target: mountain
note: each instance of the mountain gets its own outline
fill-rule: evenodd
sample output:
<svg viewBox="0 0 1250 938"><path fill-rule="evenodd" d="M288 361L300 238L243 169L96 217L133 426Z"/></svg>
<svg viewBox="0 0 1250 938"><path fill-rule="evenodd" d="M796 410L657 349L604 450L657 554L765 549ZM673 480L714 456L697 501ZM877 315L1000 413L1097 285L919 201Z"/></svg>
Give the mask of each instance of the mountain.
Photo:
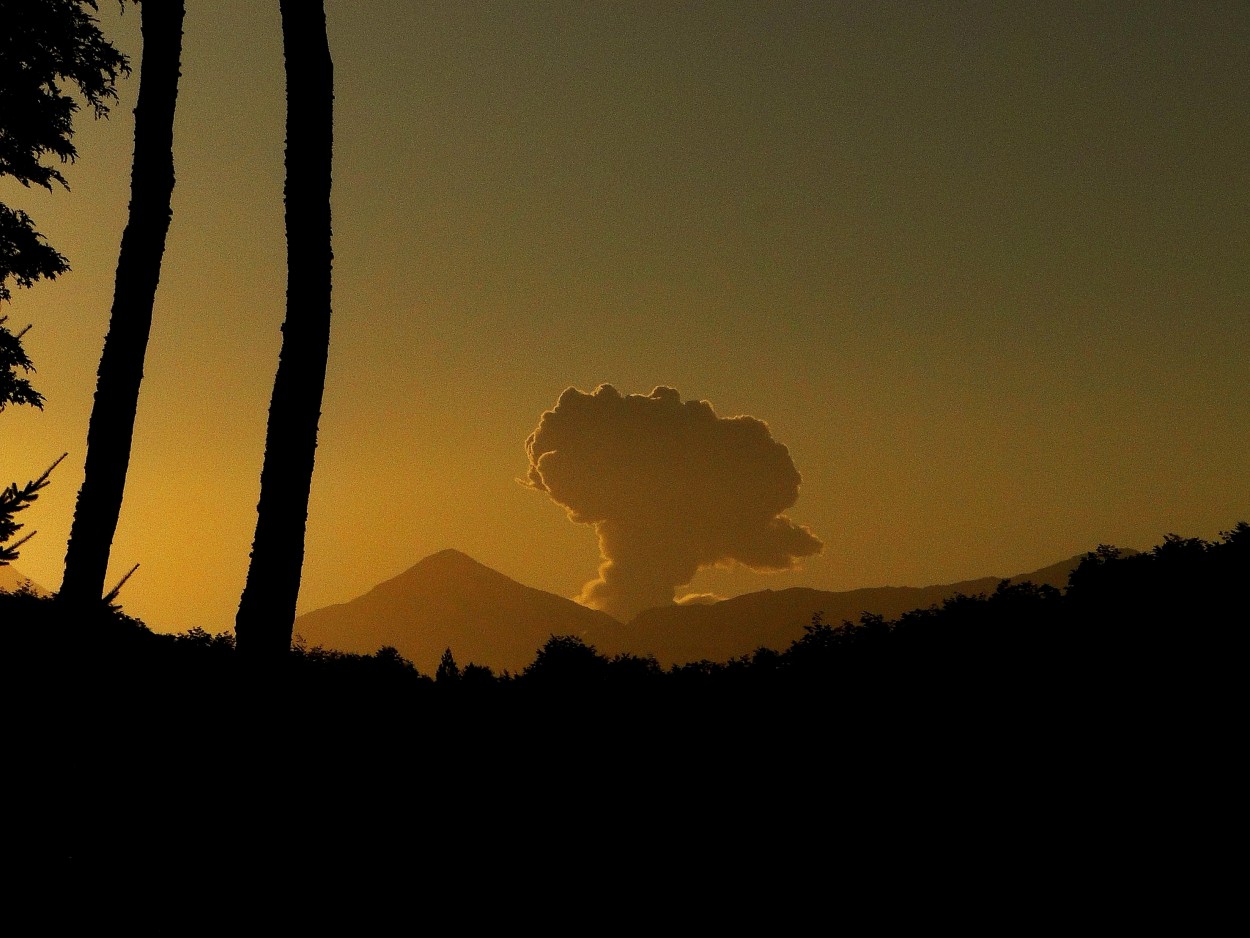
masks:
<svg viewBox="0 0 1250 938"><path fill-rule="evenodd" d="M0 569L0 591L12 592L27 584L37 593L47 595L47 590L27 577L10 565L2 565Z"/></svg>
<svg viewBox="0 0 1250 938"><path fill-rule="evenodd" d="M293 630L310 644L342 651L370 654L387 644L394 647L424 674L434 675L444 650L450 648L457 663L486 665L497 671L519 671L534 660L536 653L552 635L581 635L615 621L608 615L547 592L522 585L455 550L447 549L425 558L405 572L353 600L306 613L297 618Z"/></svg>
<svg viewBox="0 0 1250 938"><path fill-rule="evenodd" d="M928 587L880 587L837 592L802 587L754 592L711 604L675 605L644 610L626 626L616 622L592 630L582 638L606 656L626 652L641 655L654 655L663 667L705 659L718 662L749 654L761 646L781 651L804 634L804 628L818 612L824 622L837 626L845 621L858 621L864 611L893 619L908 611L937 604L957 594L973 595L992 592L1003 579L1064 588L1070 572L1080 560L1080 556L1028 573L1008 578L988 577Z"/></svg>
<svg viewBox="0 0 1250 938"><path fill-rule="evenodd" d="M780 651L800 637L815 613L834 626L868 612L892 618L911 610L937 604L959 593L970 595L993 591L1004 577L989 577L929 587L882 587L839 592L805 588L760 591L710 604L673 605L645 610L627 624L565 598L523 585L450 548L430 556L355 600L306 613L295 620L295 631L311 645L370 655L384 645L394 646L424 674L434 675L444 650L450 648L457 663L486 665L498 672L523 670L552 635L577 635L604 654L654 655L663 667L704 659L722 662L765 646ZM1006 580L1064 587L1080 556Z"/></svg>

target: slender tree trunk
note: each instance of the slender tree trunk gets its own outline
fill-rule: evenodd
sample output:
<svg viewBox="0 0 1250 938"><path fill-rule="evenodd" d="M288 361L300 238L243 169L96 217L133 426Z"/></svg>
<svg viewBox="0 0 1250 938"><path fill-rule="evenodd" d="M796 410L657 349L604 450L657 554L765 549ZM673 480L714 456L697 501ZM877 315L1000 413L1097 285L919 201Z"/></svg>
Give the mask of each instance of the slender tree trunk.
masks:
<svg viewBox="0 0 1250 938"><path fill-rule="evenodd" d="M256 527L247 579L235 621L239 653L254 661L280 659L289 651L302 570L306 522L330 336L331 310L331 183L333 111L333 72L322 0L281 0L287 100L285 214L288 255L287 307L281 351L270 406Z"/></svg>
<svg viewBox="0 0 1250 938"><path fill-rule="evenodd" d="M131 448L138 399L155 298L171 215L171 198L175 180L172 146L184 16L184 0L145 0L140 6L143 41L139 93L135 113L135 137L128 222L121 241L109 327L102 354L88 433L83 485L79 491L67 551L60 597L71 604L96 604L102 597L112 541L119 517Z"/></svg>

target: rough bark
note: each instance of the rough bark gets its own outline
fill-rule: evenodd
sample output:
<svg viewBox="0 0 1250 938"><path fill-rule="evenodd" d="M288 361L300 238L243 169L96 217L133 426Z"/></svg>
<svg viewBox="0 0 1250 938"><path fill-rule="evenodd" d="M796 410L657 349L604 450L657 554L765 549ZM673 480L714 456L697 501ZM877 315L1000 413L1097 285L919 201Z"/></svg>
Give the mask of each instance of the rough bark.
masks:
<svg viewBox="0 0 1250 938"><path fill-rule="evenodd" d="M171 198L174 185L173 126L179 79L184 0L145 0L140 6L143 41L139 95L135 110L135 140L128 221L121 241L109 327L97 375L97 385L88 429L84 481L78 495L68 546L60 598L75 604L100 602L123 496L154 302L171 216Z"/></svg>
<svg viewBox="0 0 1250 938"><path fill-rule="evenodd" d="M235 622L239 653L253 660L277 659L289 652L302 570L307 514L330 337L332 252L330 203L333 123L333 75L323 3L318 0L281 0L287 101L285 215L288 256L287 306L280 357L270 404L256 528L246 583Z"/></svg>

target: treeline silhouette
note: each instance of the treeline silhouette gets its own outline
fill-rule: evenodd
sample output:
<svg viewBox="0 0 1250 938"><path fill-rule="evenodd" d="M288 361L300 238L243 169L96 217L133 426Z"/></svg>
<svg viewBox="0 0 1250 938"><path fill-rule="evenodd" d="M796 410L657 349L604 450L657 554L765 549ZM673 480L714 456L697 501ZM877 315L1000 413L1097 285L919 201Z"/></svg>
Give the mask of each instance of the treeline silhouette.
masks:
<svg viewBox="0 0 1250 938"><path fill-rule="evenodd" d="M282 821L285 837L381 837L379 827L345 822L368 805L419 805L416 816L390 818L386 830L458 838L517 823L540 823L546 837L590 837L585 817L565 802L573 790L590 791L605 810L669 818L697 791L700 804L784 804L814 785L914 816L939 793L978 817L993 806L1040 836L1038 825L1069 825L1095 808L1092 779L1116 778L1128 805L1157 792L1161 759L1204 777L1239 731L1250 527L1243 521L1214 541L1173 536L1144 554L1099 547L1074 568L1066 589L1003 581L992 593L955 598L890 619L865 613L857 622L828 623L817 609L801 637L783 649L762 648L739 658L660 667L652 657L602 654L576 636L553 635L522 671L497 673L447 652L434 675L423 674L391 647L364 656L296 643L281 668L239 657L231 634L157 634L115 606L77 615L27 589L0 595L7 686L23 701L17 736L41 755L19 760L44 789L65 795L57 843L85 853L104 843L133 842L140 823L149 837L214 838L252 814ZM317 820L285 815L287 801L301 789L347 813ZM707 816L701 837L730 836ZM1131 818L1114 811L1098 823L1131 824Z"/></svg>
<svg viewBox="0 0 1250 938"><path fill-rule="evenodd" d="M529 699L546 702L594 698L599 704L618 698L637 705L651 695L670 701L685 695L745 696L753 704L793 692L840 696L850 693L905 698L917 688L953 698L995 684L1004 690L1064 679L1131 680L1143 663L1153 659L1194 660L1226 647L1244 626L1250 567L1250 525L1242 521L1213 541L1169 535L1151 551L1127 553L1105 545L1086 555L1070 575L1067 589L1003 580L992 594L962 595L891 619L865 612L857 622L830 623L815 609L802 637L783 649L764 648L726 661L701 660L662 668L654 657L629 654L604 655L574 635L553 635L525 668L515 673L457 660L449 648L434 674L423 674L391 646L366 656L308 645L298 635L284 667L255 672L258 680L297 689L305 704L324 698L328 705L385 700L389 706L414 707L448 700L460 705ZM156 633L114 604L88 613L66 609L50 598L26 589L0 594L0 612L10 640L10 660L28 669L37 657L56 667L73 657L86 669L75 679L154 689L203 685L240 687L253 675L238 657L232 633L210 634L199 628L175 634Z"/></svg>

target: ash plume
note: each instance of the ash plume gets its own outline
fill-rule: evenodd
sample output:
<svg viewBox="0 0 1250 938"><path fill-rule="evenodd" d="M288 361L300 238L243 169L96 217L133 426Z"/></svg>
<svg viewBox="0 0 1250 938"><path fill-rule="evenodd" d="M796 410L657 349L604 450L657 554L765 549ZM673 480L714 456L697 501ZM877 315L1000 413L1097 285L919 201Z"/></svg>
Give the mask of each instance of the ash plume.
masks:
<svg viewBox="0 0 1250 938"><path fill-rule="evenodd" d="M806 527L793 523L783 512L796 502L801 480L786 447L773 439L766 423L752 416L718 417L708 401L682 401L676 389L660 386L647 395L623 395L606 383L590 394L569 387L525 442L529 461L526 484L564 507L571 521L595 526L603 561L597 578L585 584L578 601L626 621L644 609L673 602L676 589L690 582L700 568L737 563L759 572L792 569L798 559L818 553L824 545Z"/></svg>

